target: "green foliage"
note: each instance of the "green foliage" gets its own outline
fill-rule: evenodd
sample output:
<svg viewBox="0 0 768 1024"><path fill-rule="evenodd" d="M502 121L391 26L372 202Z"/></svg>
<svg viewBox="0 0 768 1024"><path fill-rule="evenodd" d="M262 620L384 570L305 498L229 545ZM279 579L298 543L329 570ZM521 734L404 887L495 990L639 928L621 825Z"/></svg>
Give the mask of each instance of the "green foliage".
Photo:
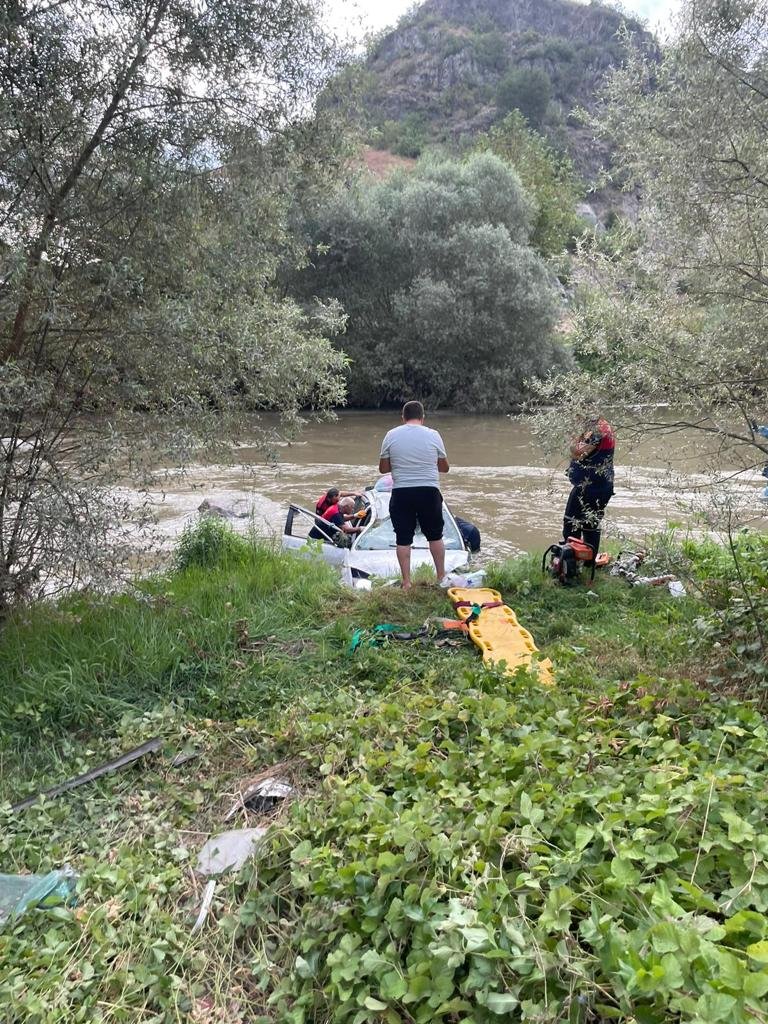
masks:
<svg viewBox="0 0 768 1024"><path fill-rule="evenodd" d="M451 27L446 26L447 30L440 34L437 51L440 60L444 60L464 50L467 45L467 41L465 37L459 33L453 31Z"/></svg>
<svg viewBox="0 0 768 1024"><path fill-rule="evenodd" d="M530 243L545 257L562 253L580 231L580 225L575 213L575 205L583 192L572 165L566 157L558 156L540 135L530 129L520 111L514 111L478 140L477 149L494 153L510 164L518 175L524 189L536 202L536 219Z"/></svg>
<svg viewBox="0 0 768 1024"><path fill-rule="evenodd" d="M517 67L508 73L498 85L496 99L498 108L504 113L517 109L533 128L540 127L544 120L552 95L552 84L549 75L541 68Z"/></svg>
<svg viewBox="0 0 768 1024"><path fill-rule="evenodd" d="M152 581L135 597L71 601L14 618L0 636L2 798L20 799L159 734L165 743L160 755L16 816L0 805L0 858L6 871L43 871L69 862L80 876L77 906L30 910L0 936L0 1016L10 1024L106 1021L227 1021L245 1005L256 1020L323 1021L433 1020L451 1013L485 1024L504 1016L555 1023L577 1006L578 1020L709 1021L747 1022L766 995L765 946L768 935L764 768L765 724L751 708L730 701L712 702L682 681L701 604L610 579L566 590L542 578L535 556L491 567L489 576L558 668L557 689L483 670L475 647L445 650L405 643L347 653L352 628L397 621L410 628L449 609L443 591L421 584L408 594L387 587L354 597L342 592L326 567L254 546L249 553ZM207 927L190 935L201 897L190 872L203 837L219 830L241 784L275 764L299 786L294 804L273 821L272 839L256 863L236 880L220 880ZM162 656L179 659L175 689L158 686ZM235 626L242 619L261 646L250 652L235 645ZM198 755L179 769L172 765L179 750ZM718 561L714 549L706 549L702 571ZM195 691L184 690L193 669L201 675ZM693 663L707 656L698 638ZM72 679L59 695L60 681L68 668ZM186 713L157 707L182 702ZM255 824L245 813L233 826Z"/></svg>
<svg viewBox="0 0 768 1024"><path fill-rule="evenodd" d="M209 519L182 538L177 556L178 572L146 581L135 593L102 599L74 598L59 605L55 611L43 606L11 618L0 631L0 672L5 683L0 694L0 732L4 742L48 739L58 743L61 731L110 729L130 710L148 710L160 704L177 703L202 715L234 717L286 698L302 680L288 660L294 642L317 624L338 595L336 577L324 563L311 564L238 537L217 520ZM251 659L239 665L235 623L243 620L254 637L272 636L274 657L264 661ZM316 648L322 652L326 639L322 637Z"/></svg>
<svg viewBox="0 0 768 1024"><path fill-rule="evenodd" d="M364 405L401 402L416 394L430 403L478 409L505 408L522 397L525 378L542 373L563 357L550 337L558 303L549 271L528 245L534 211L513 169L491 153L475 154L464 162L423 160L414 171L395 174L381 182L363 182L337 193L320 208L306 228L318 249L312 266L292 280L293 289L308 300L315 296L339 299L349 317L344 346L350 358L350 401Z"/></svg>
<svg viewBox="0 0 768 1024"><path fill-rule="evenodd" d="M415 158L419 157L427 144L429 137L427 118L422 114L410 113L398 121L389 120L385 121L381 129L377 144L386 149L398 155L410 158Z"/></svg>
<svg viewBox="0 0 768 1024"><path fill-rule="evenodd" d="M497 30L491 29L490 31L474 34L471 39L471 47L474 58L478 65L484 70L497 73L503 73L508 66L510 60L506 38Z"/></svg>
<svg viewBox="0 0 768 1024"><path fill-rule="evenodd" d="M768 670L768 537L745 529L724 538L725 544L712 541L685 541L682 552L690 561L710 609L698 622L699 629L708 644L717 643L727 654L712 674L710 681L731 690L735 685L739 692L763 696Z"/></svg>
<svg viewBox="0 0 768 1024"><path fill-rule="evenodd" d="M607 100L594 126L615 149L616 179L642 193L643 215L636 231L617 231L598 245L583 245L577 277L581 285L573 313L573 344L582 372L549 383L539 394L543 404L557 403L560 424L565 406L607 398L623 411L624 423L640 433L665 433L671 420L655 411L664 405L679 410L675 422L711 439L711 468L729 473L711 501L710 522L730 531L735 521L754 517L754 506L738 510L731 473L762 468L768 457L768 444L754 430L768 407L768 285L764 256L768 235L768 150L765 145L765 94L763 70L768 60L765 4L752 0L726 5L714 0L689 0L681 6L680 33L660 64L635 48L608 83Z"/></svg>
<svg viewBox="0 0 768 1024"><path fill-rule="evenodd" d="M754 711L737 705L704 705L702 695L658 678L591 689L572 675L552 692L523 677L513 680L473 670L447 680L438 672L417 686L402 681L397 691L360 704L346 696L294 726L290 744L312 751L309 762L323 781L316 798L294 806L287 826L257 867L239 917L241 937L249 939L258 981L280 1019L296 1024L319 1019L343 1022L411 1019L428 1022L451 1013L481 1024L506 1016L521 1020L637 1019L650 1022L724 1020L748 1024L768 989L764 955L768 933L768 872L765 868L764 722ZM275 964L283 977L274 985Z"/></svg>
<svg viewBox="0 0 768 1024"><path fill-rule="evenodd" d="M249 553L250 545L244 537L235 533L229 524L216 516L207 515L200 522L185 526L174 553L177 570L184 571L191 568L209 568L241 563Z"/></svg>
<svg viewBox="0 0 768 1024"><path fill-rule="evenodd" d="M237 433L223 418L273 407L294 418L302 407L325 409L343 400L343 360L327 337L344 326L335 307L300 309L274 287L281 260L299 261L303 254L287 223L290 203L321 185L346 156L343 133L331 108L311 117L307 97L326 85L341 56L321 30L313 4L284 0L257 7L247 0L207 5L204 17L195 0L149 0L145 5L119 0L105 13L98 0L63 0L54 4L6 3L0 13L0 165L0 198L2 285L0 296L0 437L4 438L0 474L0 610L84 574L93 585L110 572L104 541L125 514L103 489L129 468L138 474L165 442L173 452L188 451L191 437L207 442ZM152 430L134 429L138 415L155 414ZM131 425L130 458L121 460L120 442Z"/></svg>

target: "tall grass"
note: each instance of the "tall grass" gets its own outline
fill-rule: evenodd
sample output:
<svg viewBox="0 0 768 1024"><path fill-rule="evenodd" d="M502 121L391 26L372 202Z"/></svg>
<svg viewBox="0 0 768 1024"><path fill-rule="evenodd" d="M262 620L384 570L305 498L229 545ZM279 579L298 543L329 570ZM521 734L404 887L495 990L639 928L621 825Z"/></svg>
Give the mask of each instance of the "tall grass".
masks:
<svg viewBox="0 0 768 1024"><path fill-rule="evenodd" d="M184 705L202 714L217 714L231 701L245 713L282 696L276 689L281 684L259 659L249 658L243 669L235 626L243 619L250 637L296 638L316 628L339 593L335 576L324 563L302 561L237 536L223 524L209 521L182 537L175 571L140 583L133 592L99 599L87 595L25 611L6 623L0 635L0 733L5 743L76 730L101 728L117 721L126 711L139 711L167 703Z"/></svg>

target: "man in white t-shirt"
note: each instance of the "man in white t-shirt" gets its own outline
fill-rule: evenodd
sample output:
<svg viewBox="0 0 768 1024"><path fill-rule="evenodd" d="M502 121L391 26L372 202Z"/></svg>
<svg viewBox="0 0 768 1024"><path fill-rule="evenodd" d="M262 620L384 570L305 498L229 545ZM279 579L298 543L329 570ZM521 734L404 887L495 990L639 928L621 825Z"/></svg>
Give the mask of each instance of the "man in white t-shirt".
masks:
<svg viewBox="0 0 768 1024"><path fill-rule="evenodd" d="M411 549L417 523L428 542L438 580L442 581L445 576L445 549L443 539L442 495L439 486L439 474L449 472L449 466L443 441L438 432L424 426L424 408L419 401L410 401L404 405L402 413L403 424L387 432L382 444L379 465L380 473L392 473L393 487L389 510L396 538L396 550L404 590L411 587L410 567Z"/></svg>

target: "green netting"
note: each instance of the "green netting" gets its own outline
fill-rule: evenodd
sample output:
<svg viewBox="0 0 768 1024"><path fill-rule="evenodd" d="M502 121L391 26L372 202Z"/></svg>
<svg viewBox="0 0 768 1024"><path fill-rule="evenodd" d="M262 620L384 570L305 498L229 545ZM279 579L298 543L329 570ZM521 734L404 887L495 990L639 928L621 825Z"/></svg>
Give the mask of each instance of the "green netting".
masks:
<svg viewBox="0 0 768 1024"><path fill-rule="evenodd" d="M46 875L10 875L0 874L0 924L12 916L18 916L28 908L42 903L66 901L75 890L76 877L69 869L52 871Z"/></svg>

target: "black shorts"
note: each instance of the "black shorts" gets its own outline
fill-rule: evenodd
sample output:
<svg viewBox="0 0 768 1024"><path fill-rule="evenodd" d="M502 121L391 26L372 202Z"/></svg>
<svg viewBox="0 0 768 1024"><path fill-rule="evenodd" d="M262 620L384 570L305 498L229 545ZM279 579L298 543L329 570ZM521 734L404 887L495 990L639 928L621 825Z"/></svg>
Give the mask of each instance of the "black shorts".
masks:
<svg viewBox="0 0 768 1024"><path fill-rule="evenodd" d="M400 546L412 546L417 523L427 541L436 541L442 539L444 526L442 508L443 501L441 491L435 487L407 487L394 489L390 499L389 510L396 537L396 543Z"/></svg>

